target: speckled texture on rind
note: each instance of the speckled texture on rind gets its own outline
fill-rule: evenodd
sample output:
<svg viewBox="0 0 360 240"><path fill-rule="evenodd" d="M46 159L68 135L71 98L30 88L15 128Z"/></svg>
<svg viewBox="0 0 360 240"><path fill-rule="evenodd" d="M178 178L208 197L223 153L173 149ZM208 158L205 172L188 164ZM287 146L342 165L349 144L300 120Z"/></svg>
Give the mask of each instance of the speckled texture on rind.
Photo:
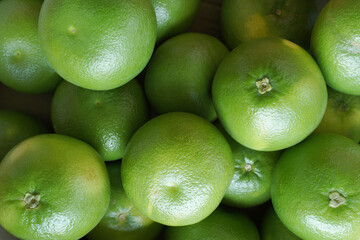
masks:
<svg viewBox="0 0 360 240"><path fill-rule="evenodd" d="M215 38L206 34L196 33L185 33L176 36L168 40L159 47L155 52L148 66L145 79L145 89L148 100L158 114L180 111L196 114L210 121L216 120L217 116L212 102L211 91L212 81L218 67L222 60L229 52L225 45Z"/></svg>
<svg viewBox="0 0 360 240"><path fill-rule="evenodd" d="M359 188L360 182L360 148L358 144L347 138L336 134L317 134L310 137L306 140L298 145L285 151L278 163L274 172L271 193L272 200L276 213L284 224L288 228L302 239L321 240L337 240L341 239L352 240L358 240L360 235L360 192ZM346 198L346 203L336 208L329 207L329 193L337 191Z"/></svg>
<svg viewBox="0 0 360 240"><path fill-rule="evenodd" d="M252 221L245 215L239 211L234 209L226 209L218 208L209 216L199 223L188 226L180 227L167 227L165 240L225 240L260 240L260 236L258 231L256 227Z"/></svg>
<svg viewBox="0 0 360 240"><path fill-rule="evenodd" d="M87 144L79 140L67 136L52 134L44 134L27 139L11 150L2 161L0 167L0 225L19 239L31 239L46 240L50 239L65 240L73 240L81 238L97 225L105 213L109 203L110 195L110 185L104 162L95 150ZM39 207L31 210L26 208L23 200L27 192L41 195Z"/></svg>
<svg viewBox="0 0 360 240"><path fill-rule="evenodd" d="M248 42L240 45L224 58L218 69L213 82L212 91L214 105L220 121L230 136L241 144L249 148L260 151L272 151L284 149L300 142L313 132L320 122L325 112L327 103L327 93L325 81L319 68L310 54L297 45L287 40L278 38L265 38ZM263 94L259 93L256 82L265 77L269 78L272 90Z"/></svg>
<svg viewBox="0 0 360 240"><path fill-rule="evenodd" d="M129 143L122 164L122 180L125 191L130 200L139 211L153 220L166 225L175 226L189 225L200 221L213 212L220 203L233 175L234 169L234 163L231 150L226 140L216 128L207 121L193 114L177 112L165 114L151 120L144 125L134 134Z"/></svg>
<svg viewBox="0 0 360 240"><path fill-rule="evenodd" d="M80 0L45 0L40 13L39 22L39 32L40 44L45 55L58 74L68 81L81 87L96 90L109 90L125 84L141 72L148 62L154 49L156 37L156 16L150 0L120 0L116 1Z"/></svg>
<svg viewBox="0 0 360 240"><path fill-rule="evenodd" d="M175 0L152 0L152 4L153 4L156 15L157 23L157 42L161 42L171 37L186 31L194 21L196 15L200 5L201 0L187 0L183 1Z"/></svg>
<svg viewBox="0 0 360 240"><path fill-rule="evenodd" d="M38 33L38 18L42 4L42 0L1 0L0 6L0 82L17 91L32 94L36 94L48 92L55 89L58 84L61 80L60 76L55 72L46 59L40 48Z"/></svg>
<svg viewBox="0 0 360 240"><path fill-rule="evenodd" d="M137 80L132 81L118 88L105 91L94 91L78 87L65 81L60 84L54 95L51 108L53 125L56 133L67 135L80 139L88 143L94 147L106 161L116 160L120 159L124 156L126 147L131 137L137 129L147 121L149 117L149 112L148 107L143 90Z"/></svg>
<svg viewBox="0 0 360 240"><path fill-rule="evenodd" d="M321 12L314 26L311 41L311 49L323 72L326 81L329 86L336 90L347 94L356 95L360 95L360 17L359 13L360 9L360 1L356 0L331 0L324 8Z"/></svg>

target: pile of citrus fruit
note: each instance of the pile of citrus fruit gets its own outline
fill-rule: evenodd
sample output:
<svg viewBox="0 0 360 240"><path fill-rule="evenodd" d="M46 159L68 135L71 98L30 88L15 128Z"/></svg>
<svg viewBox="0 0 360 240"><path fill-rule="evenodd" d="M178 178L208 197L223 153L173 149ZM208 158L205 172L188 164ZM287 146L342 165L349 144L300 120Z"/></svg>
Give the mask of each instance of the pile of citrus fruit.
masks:
<svg viewBox="0 0 360 240"><path fill-rule="evenodd" d="M9 107L0 107L0 227L10 234L0 231L0 239L49 240L155 240L290 240L295 239L318 240L360 240L360 0L224 0L220 1L196 0L0 0L0 72L1 90L26 95L49 94L48 111L51 118L40 119L32 113ZM222 30L217 36L189 29L195 20L208 14L205 10L217 4L218 13L213 28ZM20 105L37 107L35 102L24 101ZM0 95L0 102L7 102L6 98Z"/></svg>

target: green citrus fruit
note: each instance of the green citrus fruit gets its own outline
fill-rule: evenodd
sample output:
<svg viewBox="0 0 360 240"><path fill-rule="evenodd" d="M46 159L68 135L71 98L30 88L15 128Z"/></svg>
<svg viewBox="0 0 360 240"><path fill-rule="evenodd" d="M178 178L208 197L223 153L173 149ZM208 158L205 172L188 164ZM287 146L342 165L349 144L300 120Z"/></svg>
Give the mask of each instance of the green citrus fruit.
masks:
<svg viewBox="0 0 360 240"><path fill-rule="evenodd" d="M151 0L156 13L157 25L157 42L162 42L170 37L186 31L190 26L194 20L200 4L201 0L188 0L184 1L172 0Z"/></svg>
<svg viewBox="0 0 360 240"><path fill-rule="evenodd" d="M272 207L270 207L266 212L263 218L263 220L261 224L261 232L262 240L277 240L281 239L282 240L302 240L294 234L289 230L284 225L278 217Z"/></svg>
<svg viewBox="0 0 360 240"><path fill-rule="evenodd" d="M221 21L222 35L227 45L232 49L244 42L258 38L271 37L281 37L302 45L308 45L312 26L311 22L316 14L316 8L313 0L256 0L224 0L221 9Z"/></svg>
<svg viewBox="0 0 360 240"><path fill-rule="evenodd" d="M189 226L175 227L168 227L166 231L165 239L170 240L198 240L202 239L211 240L259 240L260 238L258 231L256 227L252 221L245 215L237 210L231 209L226 209L218 208L209 216L200 222Z"/></svg>
<svg viewBox="0 0 360 240"><path fill-rule="evenodd" d="M326 111L324 116L320 124L314 132L330 132L337 133L343 135L352 139L356 142L360 142L360 96L349 95L338 92L328 87L328 103Z"/></svg>
<svg viewBox="0 0 360 240"><path fill-rule="evenodd" d="M148 108L142 88L135 79L121 87L115 89L104 91L94 91L78 87L65 81L60 84L55 93L52 101L51 112L53 125L56 133L67 135L80 139L90 144L99 152L103 159L108 161L120 159L124 156L126 146L134 132L148 120Z"/></svg>
<svg viewBox="0 0 360 240"><path fill-rule="evenodd" d="M61 240L78 239L86 234L97 225L105 213L109 203L110 195L109 181L104 162L93 148L81 141L70 137L54 134L35 136L24 141L15 146L6 156L0 164L0 224L13 235L21 239L54 239Z"/></svg>
<svg viewBox="0 0 360 240"><path fill-rule="evenodd" d="M46 0L41 10L39 20L39 30L40 44L47 58L57 72L66 80L81 87L96 90L107 90L119 87L132 79L141 72L148 62L154 49L156 37L156 16L150 0L123 0L111 1L89 0Z"/></svg>
<svg viewBox="0 0 360 240"><path fill-rule="evenodd" d="M221 61L228 52L228 50L220 41L213 37L208 35L197 33L185 33L172 38L167 41L158 48L151 60L146 73L145 84L145 88L146 94L151 104L158 113L163 114L163 113L180 111L194 113L210 121L215 120L217 116L211 98L211 83L217 69Z"/></svg>
<svg viewBox="0 0 360 240"><path fill-rule="evenodd" d="M39 120L25 113L19 111L7 110L0 110L0 161L6 154L10 149L20 142L30 137L44 133L49 132L49 129L47 125Z"/></svg>
<svg viewBox="0 0 360 240"><path fill-rule="evenodd" d="M317 19L313 31L311 41L311 48L314 55L321 68L326 81L329 86L336 90L347 94L356 95L360 95L360 27L360 17L359 13L360 9L360 1L356 0L331 0L324 8Z"/></svg>
<svg viewBox="0 0 360 240"><path fill-rule="evenodd" d="M154 221L171 226L180 226L193 224L202 220L212 213L220 203L233 175L234 169L234 163L230 147L219 131L209 122L195 115L188 113L177 112L161 115L151 120L144 125L134 134L129 143L122 164L122 176L123 186L129 199L140 212Z"/></svg>
<svg viewBox="0 0 360 240"><path fill-rule="evenodd" d="M34 94L42 93L50 91L56 88L61 79L52 68L41 51L38 36L38 18L43 1L39 0L1 0L0 5L0 81L9 87L17 91Z"/></svg>
<svg viewBox="0 0 360 240"><path fill-rule="evenodd" d="M327 103L327 96L326 85L321 72L313 58L304 50L297 45L284 39L274 38L265 38L248 42L239 46L226 56L220 65L215 76L212 88L214 105L222 125L231 136L241 144L249 148L260 151L273 151L286 148L298 143L312 133L319 124L325 112Z"/></svg>
<svg viewBox="0 0 360 240"><path fill-rule="evenodd" d="M231 138L226 132L220 124L216 121L216 125L226 138L232 150L235 161L235 171L231 182L224 196L223 203L235 207L251 207L262 204L270 199L270 192L272 172L280 155L280 152L264 152L252 150L243 146Z"/></svg>
<svg viewBox="0 0 360 240"><path fill-rule="evenodd" d="M285 151L281 157L274 171L271 192L272 200L276 213L287 228L303 239L320 240L337 240L341 239L352 240L358 240L360 235L360 191L358 186L360 185L360 146L352 140L340 135L334 134L315 134L296 146Z"/></svg>
<svg viewBox="0 0 360 240"><path fill-rule="evenodd" d="M154 222L139 212L129 200L125 194L122 184L120 172L121 172L121 163L118 161L105 163L109 174L111 186L111 195L109 207L105 215L98 225L87 235L87 238L91 240L141 240L145 239L150 240L155 239L159 234L163 226Z"/></svg>

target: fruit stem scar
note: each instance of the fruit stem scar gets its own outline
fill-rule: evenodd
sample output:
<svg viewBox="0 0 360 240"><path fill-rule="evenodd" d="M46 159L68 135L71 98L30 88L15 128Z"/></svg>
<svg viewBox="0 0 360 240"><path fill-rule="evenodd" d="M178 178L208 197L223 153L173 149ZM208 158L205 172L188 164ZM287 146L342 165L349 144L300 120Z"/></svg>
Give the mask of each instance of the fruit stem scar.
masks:
<svg viewBox="0 0 360 240"><path fill-rule="evenodd" d="M332 191L331 193L330 191L328 198L329 196L330 201L329 202L329 206L333 208L336 208L340 206L346 202L346 198L342 195L336 191Z"/></svg>
<svg viewBox="0 0 360 240"><path fill-rule="evenodd" d="M248 164L245 164L244 168L246 172L248 172L252 171L252 165L247 163Z"/></svg>
<svg viewBox="0 0 360 240"><path fill-rule="evenodd" d="M280 16L282 13L283 12L279 9L275 9L277 10L275 12L277 16Z"/></svg>
<svg viewBox="0 0 360 240"><path fill-rule="evenodd" d="M23 201L25 204L25 208L28 209L33 209L37 208L40 204L40 200L41 196L40 195L27 192L24 197Z"/></svg>
<svg viewBox="0 0 360 240"><path fill-rule="evenodd" d="M258 87L258 92L261 94L263 94L267 92L272 90L272 85L270 83L268 78L266 77L262 78L261 80L257 80L256 83L257 89Z"/></svg>
<svg viewBox="0 0 360 240"><path fill-rule="evenodd" d="M119 214L118 217L118 221L121 223L125 223L127 219L128 215L125 213L123 212Z"/></svg>

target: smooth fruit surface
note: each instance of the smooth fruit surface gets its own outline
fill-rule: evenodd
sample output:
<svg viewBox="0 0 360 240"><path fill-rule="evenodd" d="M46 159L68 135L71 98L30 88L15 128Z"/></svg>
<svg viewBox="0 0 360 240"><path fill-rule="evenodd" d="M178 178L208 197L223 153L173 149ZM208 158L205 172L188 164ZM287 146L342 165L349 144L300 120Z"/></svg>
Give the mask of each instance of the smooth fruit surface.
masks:
<svg viewBox="0 0 360 240"><path fill-rule="evenodd" d="M243 145L249 148L260 151L273 151L286 148L298 143L312 133L319 124L325 112L327 103L327 94L326 85L321 72L315 61L307 52L297 45L284 39L274 38L265 38L244 43L235 49L225 57L218 69L213 82L212 90L214 105L221 123L230 136Z"/></svg>
<svg viewBox="0 0 360 240"><path fill-rule="evenodd" d="M105 213L109 203L110 195L109 181L104 162L93 148L81 141L70 137L54 134L47 134L33 137L22 142L13 148L2 161L0 167L0 224L13 235L21 239L57 239L62 240L79 239L95 227Z"/></svg>
<svg viewBox="0 0 360 240"><path fill-rule="evenodd" d="M224 196L223 203L235 207L251 207L262 204L270 199L270 192L272 173L281 152L264 152L252 150L243 146L234 140L228 135L219 122L214 123L226 138L232 150L235 161L235 171L231 182Z"/></svg>
<svg viewBox="0 0 360 240"><path fill-rule="evenodd" d="M106 91L94 91L78 87L65 81L62 82L57 89L53 98L51 110L53 125L56 133L67 135L83 140L93 146L105 160L114 160L121 159L124 155L126 146L134 132L147 121L149 113L143 90L137 81L134 80L121 87Z"/></svg>
<svg viewBox="0 0 360 240"><path fill-rule="evenodd" d="M317 19L313 31L311 41L311 48L314 55L322 70L326 81L329 86L336 90L347 94L356 95L360 95L360 27L360 17L359 13L360 9L360 1L356 0L331 0L324 8Z"/></svg>
<svg viewBox="0 0 360 240"><path fill-rule="evenodd" d="M271 206L266 212L264 216L263 215L263 220L261 224L261 235L263 240L280 240L278 239L285 240L302 240L289 230L286 227L281 221L276 214L276 213Z"/></svg>
<svg viewBox="0 0 360 240"><path fill-rule="evenodd" d="M201 239L212 240L259 240L260 238L258 231L256 227L252 221L245 215L237 210L231 209L226 209L218 208L209 216L200 222L189 226L177 227L167 227L165 240L197 240Z"/></svg>
<svg viewBox="0 0 360 240"><path fill-rule="evenodd" d="M360 180L360 146L352 140L340 135L334 134L315 134L296 146L285 151L281 157L274 171L271 195L275 211L281 220L288 228L302 239L323 240L336 240L341 239L354 240L358 240L360 235L360 192L359 188Z"/></svg>
<svg viewBox="0 0 360 240"><path fill-rule="evenodd" d="M39 20L39 33L40 43L46 57L57 72L66 80L78 86L94 90L107 90L119 87L131 80L143 70L150 58L154 48L156 37L156 16L150 0L126 0L108 1L90 0L86 1L78 0L46 0L41 10Z"/></svg>
<svg viewBox="0 0 360 240"><path fill-rule="evenodd" d="M41 121L25 113L19 111L9 110L0 110L0 161L6 154L10 149L20 142L30 137L44 133L48 132L50 131L46 125Z"/></svg>
<svg viewBox="0 0 360 240"><path fill-rule="evenodd" d="M0 5L0 81L9 87L17 91L34 94L42 93L50 91L56 88L61 79L52 68L41 51L38 36L38 18L43 1L39 0L1 0Z"/></svg>
<svg viewBox="0 0 360 240"><path fill-rule="evenodd" d="M192 224L202 220L213 212L220 203L233 175L234 163L230 147L219 131L211 123L193 114L178 112L165 114L152 119L144 125L134 134L129 143L122 164L122 180L125 191L130 200L139 211L154 221L171 226L180 226Z"/></svg>
<svg viewBox="0 0 360 240"><path fill-rule="evenodd" d="M314 132L330 132L337 133L343 135L352 139L356 142L360 142L360 96L349 95L338 92L328 87L328 103L326 111L324 116L320 124Z"/></svg>
<svg viewBox="0 0 360 240"><path fill-rule="evenodd" d="M308 45L312 26L312 19L316 14L316 8L313 0L256 0L223 0L221 11L221 19L222 35L227 45L232 49L244 42L255 39L267 37L279 37L287 39L301 45Z"/></svg>
<svg viewBox="0 0 360 240"><path fill-rule="evenodd" d="M145 88L146 94L151 104L159 114L178 111L194 113L210 121L215 120L217 116L211 98L211 83L217 69L224 56L228 53L228 49L217 39L209 35L197 33L185 33L172 38L167 41L156 50L150 62L146 73L145 84Z"/></svg>
<svg viewBox="0 0 360 240"><path fill-rule="evenodd" d="M156 14L157 24L157 42L161 42L166 39L170 37L186 31L190 26L194 20L200 4L201 0L188 0L184 1L172 0L151 0Z"/></svg>
<svg viewBox="0 0 360 240"><path fill-rule="evenodd" d="M111 186L111 195L109 207L105 215L98 225L87 235L87 238L91 240L119 240L123 239L128 240L141 240L145 239L149 240L156 239L163 226L154 222L139 212L129 200L125 194L122 184L121 177L121 163L118 161L105 163L109 174Z"/></svg>

